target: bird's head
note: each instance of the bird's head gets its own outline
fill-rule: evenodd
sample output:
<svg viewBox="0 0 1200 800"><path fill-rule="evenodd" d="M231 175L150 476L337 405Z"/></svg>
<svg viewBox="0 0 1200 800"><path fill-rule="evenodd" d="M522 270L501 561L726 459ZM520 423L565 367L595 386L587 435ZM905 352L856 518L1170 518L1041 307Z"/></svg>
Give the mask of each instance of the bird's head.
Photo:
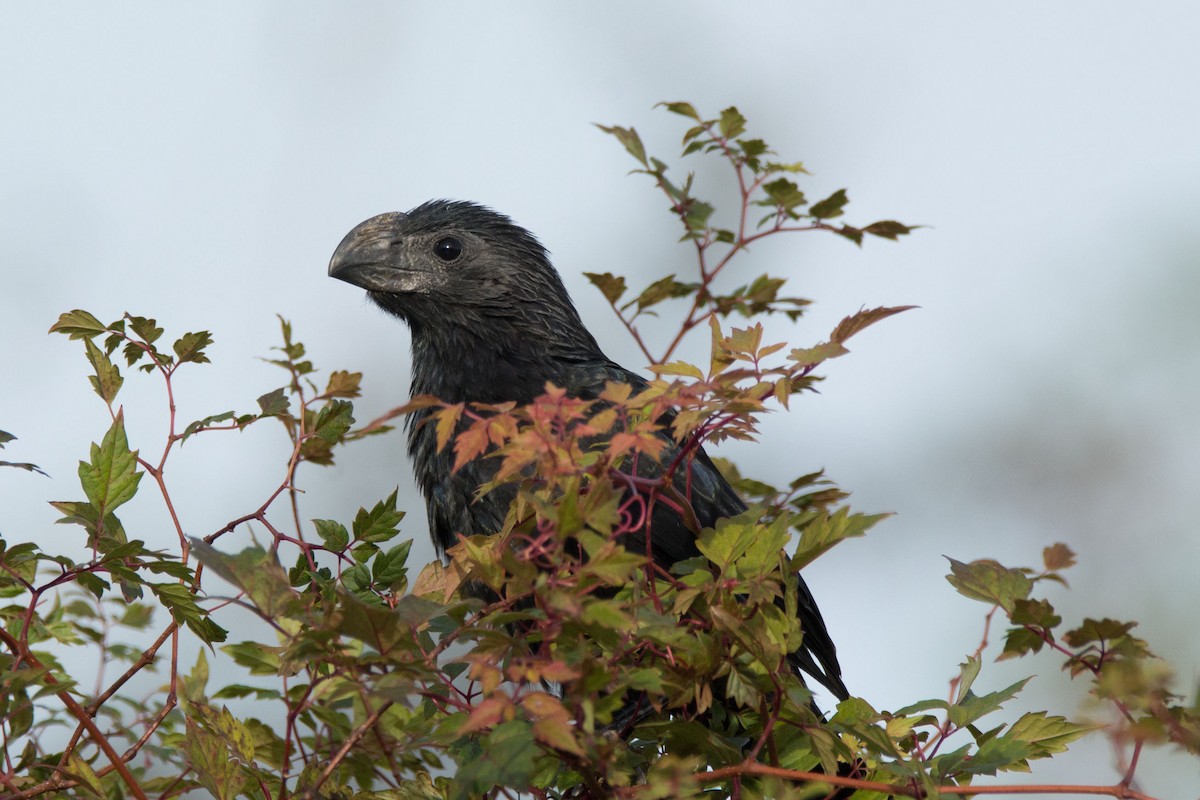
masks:
<svg viewBox="0 0 1200 800"><path fill-rule="evenodd" d="M568 364L605 360L595 340L583 324L559 276L536 238L505 216L473 203L438 200L423 204L406 213L385 213L367 220L350 231L336 249L329 266L329 275L365 289L373 303L408 322L413 334L414 390L455 400L466 399L492 402L537 396L549 379L564 384L562 372Z"/></svg>
<svg viewBox="0 0 1200 800"><path fill-rule="evenodd" d="M437 200L423 204L406 213L390 212L370 218L349 231L337 248L328 267L330 276L366 289L374 303L414 323L433 313L442 318L451 307L498 311L506 308L514 312L526 303L570 301L545 251L535 237L503 215L474 203Z"/></svg>

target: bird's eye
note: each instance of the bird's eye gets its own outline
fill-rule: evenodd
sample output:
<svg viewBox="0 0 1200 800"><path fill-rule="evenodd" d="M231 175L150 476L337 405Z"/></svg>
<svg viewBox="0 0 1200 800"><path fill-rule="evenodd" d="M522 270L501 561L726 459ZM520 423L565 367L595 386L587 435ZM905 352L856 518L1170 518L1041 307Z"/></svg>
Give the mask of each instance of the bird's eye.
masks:
<svg viewBox="0 0 1200 800"><path fill-rule="evenodd" d="M453 262L461 255L463 247L461 242L457 238L451 237L444 237L436 242L434 246L434 253L442 260L448 262Z"/></svg>

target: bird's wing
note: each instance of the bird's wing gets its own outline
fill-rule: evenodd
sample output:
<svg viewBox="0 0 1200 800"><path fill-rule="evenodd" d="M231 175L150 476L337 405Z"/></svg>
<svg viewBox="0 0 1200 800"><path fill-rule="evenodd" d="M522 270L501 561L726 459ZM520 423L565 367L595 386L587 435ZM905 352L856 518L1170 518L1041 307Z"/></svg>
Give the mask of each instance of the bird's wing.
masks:
<svg viewBox="0 0 1200 800"><path fill-rule="evenodd" d="M676 495L688 499L699 528L713 528L720 519L737 515L747 510L747 505L722 475L703 448L697 448L691 456L687 469L676 469L671 476ZM797 573L798 615L804 633L801 649L791 655L792 665L813 677L840 700L848 698L849 693L842 680L836 649L816 602L802 576ZM651 520L651 550L658 564L667 569L676 562L699 555L696 545L696 531L667 502L657 502ZM596 398L609 381L629 383L636 393L648 385L645 379L611 362L592 363L566 372L567 390L583 398ZM660 434L667 442L660 464L670 464L679 452L679 446L667 429ZM661 474L661 466L653 465L653 474Z"/></svg>

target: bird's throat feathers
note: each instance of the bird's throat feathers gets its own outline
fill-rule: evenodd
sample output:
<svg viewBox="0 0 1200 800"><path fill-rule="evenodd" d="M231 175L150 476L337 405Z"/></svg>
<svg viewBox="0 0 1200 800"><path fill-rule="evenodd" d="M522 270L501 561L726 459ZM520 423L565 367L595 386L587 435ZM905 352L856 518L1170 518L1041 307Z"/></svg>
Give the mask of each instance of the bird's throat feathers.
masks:
<svg viewBox="0 0 1200 800"><path fill-rule="evenodd" d="M575 331L569 324L551 332L496 315L472 315L451 321L443 317L432 325L412 316L408 320L412 335L412 395L428 394L449 402L527 403L543 393L546 382L561 384L564 371L581 361L606 360L595 341L580 323Z"/></svg>

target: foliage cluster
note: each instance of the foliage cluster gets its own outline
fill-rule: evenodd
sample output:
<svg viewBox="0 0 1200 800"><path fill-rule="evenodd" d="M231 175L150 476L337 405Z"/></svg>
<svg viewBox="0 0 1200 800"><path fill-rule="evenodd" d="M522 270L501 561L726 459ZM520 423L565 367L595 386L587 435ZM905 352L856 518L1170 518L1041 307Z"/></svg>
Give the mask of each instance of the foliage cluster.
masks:
<svg viewBox="0 0 1200 800"><path fill-rule="evenodd" d="M849 337L904 308L860 309L814 346L764 344L759 314L802 315L808 300L781 295L786 281L765 274L722 289L735 258L762 237L793 231L829 231L861 245L866 236L894 239L912 230L902 223L836 224L849 200L844 189L811 204L796 182L805 169L779 160L733 107L708 120L684 102L665 107L689 121L682 154L715 157L733 168L740 192L733 225L719 227L714 206L696 196L692 175L676 182L631 127L606 126L665 195L698 259L694 280L666 276L632 294L622 275L589 274L659 376L643 392L613 383L596 402L575 399L552 386L531 406L466 406L424 397L355 427L362 374L335 370L322 380L285 320L275 364L287 379L246 413L227 411L185 424L175 418L174 377L207 362L208 331L184 333L167 350L156 320L129 314L107 325L85 310L64 313L51 329L83 343L93 389L110 411L111 425L78 468L83 499L53 504L86 540L88 556L79 561L55 551L53 536L0 544L0 797L434 798L503 797L822 797L837 789L859 798L969 794L977 777L1028 769L1094 729L1047 711L1030 711L1007 723L995 716L1026 684L976 693L985 646L965 659L945 698L922 700L890 712L851 697L824 719L788 659L803 635L796 618L796 572L845 539L862 535L885 515L858 513L819 471L775 487L720 466L750 502L751 511L696 533L702 557L658 570L637 533L656 502L687 510L669 480L641 477L638 461L665 457L658 431L669 425L678 463L704 444L755 437L760 415L814 388L817 366L846 352ZM1119 714L1107 731L1127 756L1123 781L1091 791L1132 798L1138 756L1145 743L1200 748L1200 717L1169 689L1169 675L1125 622L1086 619L1069 630L1036 588L1074 564L1069 548L1054 544L1037 570L1007 568L992 561L952 562L950 581L961 594L988 604L1008 622L1002 659L1051 651ZM518 483L517 498L501 531L464 539L441 561L410 570L396 494L362 508L353 520L303 519L296 488L302 464L330 465L353 441L389 431L391 421L416 407L429 408L442 447L452 447L459 466L475 458L501 459L497 481ZM191 539L163 475L188 438L270 421L281 422L292 444L279 484L257 508L231 511L226 525ZM127 441L118 350L126 365L156 376L164 385L170 424L159 455L148 456ZM116 512L145 489L146 478L174 524L175 542L159 550L125 529ZM673 300L683 309L676 336L658 352L640 335L638 318ZM699 326L709 326L712 356L704 367L672 359L682 338ZM269 634L231 643L224 616L232 605L254 611ZM94 689L76 683L70 665L86 658L103 665ZM214 651L241 668L241 677L209 670ZM158 689L137 695L133 679L157 674ZM179 646L190 638L204 645L186 664ZM121 627L142 637L136 648L118 642ZM251 526L270 536L265 546L254 542ZM734 314L752 320L741 329L727 323Z"/></svg>

